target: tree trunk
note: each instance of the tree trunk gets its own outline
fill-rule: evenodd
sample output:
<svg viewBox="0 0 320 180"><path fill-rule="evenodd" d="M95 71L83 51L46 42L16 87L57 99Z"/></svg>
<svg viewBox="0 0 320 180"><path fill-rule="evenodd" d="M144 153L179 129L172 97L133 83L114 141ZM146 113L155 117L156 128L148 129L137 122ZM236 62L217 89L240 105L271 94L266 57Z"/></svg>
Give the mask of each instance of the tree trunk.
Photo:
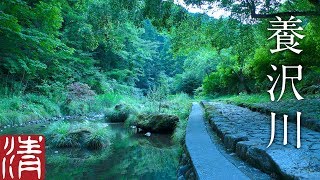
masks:
<svg viewBox="0 0 320 180"><path fill-rule="evenodd" d="M252 92L248 85L247 84L246 79L243 74L242 69L238 72L240 73L237 73L240 84L239 89L240 93L241 91L240 87L241 89L241 85L242 86L246 92L246 93L251 94Z"/></svg>

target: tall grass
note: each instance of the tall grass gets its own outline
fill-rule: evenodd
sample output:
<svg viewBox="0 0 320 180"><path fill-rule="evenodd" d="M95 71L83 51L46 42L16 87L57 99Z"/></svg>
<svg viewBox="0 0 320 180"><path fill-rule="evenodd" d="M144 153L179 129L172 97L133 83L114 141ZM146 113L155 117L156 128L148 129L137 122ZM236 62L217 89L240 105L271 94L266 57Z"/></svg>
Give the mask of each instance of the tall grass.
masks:
<svg viewBox="0 0 320 180"><path fill-rule="evenodd" d="M31 120L35 119L44 118L61 115L59 105L53 102L44 96L31 94L26 94L28 95L22 96L2 97L0 100L0 126L10 124L10 125L22 123Z"/></svg>
<svg viewBox="0 0 320 180"><path fill-rule="evenodd" d="M180 142L184 139L184 135L187 123L187 117L188 117L192 99L186 94L169 95L162 104L161 112L158 112L159 106L158 102L151 102L148 98L141 96L137 97L133 95L115 93L111 92L104 94L95 96L93 100L85 102L81 101L73 101L72 103L68 104L69 114L86 114L91 112L106 113L108 109L112 108L117 104L126 104L131 106L138 113L164 113L178 116L180 120L177 126L177 128L173 136L174 140ZM5 97L0 99L0 126L11 124L19 124L31 120L42 118L48 118L54 116L63 115L63 102L55 102L44 96L33 94L29 94L22 96ZM67 140L65 133L61 129L60 138ZM102 137L102 135L97 134L96 136L92 135L93 139L97 139L97 137ZM64 124L60 124L61 128L69 125ZM129 119L135 119L131 115ZM58 127L53 127L54 129Z"/></svg>
<svg viewBox="0 0 320 180"><path fill-rule="evenodd" d="M105 112L106 109L113 107L117 104L127 104L133 106L137 106L142 102L141 99L145 99L143 97L139 98L138 98L133 95L129 95L117 93L110 92L105 94L97 95L94 100L90 104L90 109L88 109L92 112Z"/></svg>
<svg viewBox="0 0 320 180"><path fill-rule="evenodd" d="M55 147L62 148L78 147L83 146L91 150L95 150L100 149L110 144L113 136L110 129L103 125L98 123L88 122L75 122L71 123L67 122L55 122L47 128L45 134L48 139L49 144Z"/></svg>
<svg viewBox="0 0 320 180"><path fill-rule="evenodd" d="M7 96L0 98L0 127L6 125L11 125L23 123L32 120L45 118L49 118L54 116L88 114L93 112L96 113L104 113L106 109L114 106L119 103L124 103L131 104L135 107L140 102L138 98L134 98L130 95L124 95L117 93L110 92L110 93L103 94L95 96L92 100L88 101L74 100L70 103L66 104L64 99L62 99L58 102L52 100L45 96L36 94L17 95L13 95Z"/></svg>
<svg viewBox="0 0 320 180"><path fill-rule="evenodd" d="M171 113L177 115L179 118L180 119L178 123L174 133L172 137L173 137L173 141L177 143L184 143L186 130L188 119L188 118L192 104L193 99L192 99L186 94L182 94L184 93L175 95L169 97L169 99L171 103L171 107L169 110Z"/></svg>
<svg viewBox="0 0 320 180"><path fill-rule="evenodd" d="M212 99L219 101L231 102L237 104L246 104L251 105L257 103L267 103L272 102L270 98L270 97L269 93L265 92L266 93L252 94L242 94L236 95L222 96L214 98ZM289 87L287 87L286 91L282 97L281 100L295 100L296 98L295 96ZM275 94L276 102L280 95L280 92L276 92Z"/></svg>
<svg viewBox="0 0 320 180"><path fill-rule="evenodd" d="M49 140L50 144L56 147L75 147L80 146L79 138L77 134L70 134L71 127L70 123L66 122L57 122L52 124L51 124L45 133L48 140Z"/></svg>

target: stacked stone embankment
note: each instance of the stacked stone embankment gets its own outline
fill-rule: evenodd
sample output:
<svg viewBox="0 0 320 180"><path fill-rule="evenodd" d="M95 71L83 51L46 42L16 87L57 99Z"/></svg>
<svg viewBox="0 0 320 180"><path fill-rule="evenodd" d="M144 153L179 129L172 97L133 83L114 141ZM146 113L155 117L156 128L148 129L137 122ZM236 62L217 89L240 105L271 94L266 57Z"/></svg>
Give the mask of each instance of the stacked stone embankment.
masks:
<svg viewBox="0 0 320 180"><path fill-rule="evenodd" d="M320 179L320 132L314 131L304 127L301 127L301 148L296 148L297 138L297 125L290 122L288 124L288 144L283 146L283 139L284 135L283 131L283 117L277 117L276 123L275 138L272 145L267 149L270 139L271 123L271 117L267 115L252 111L248 109L234 105L217 102L202 102L202 104L206 110L206 114L210 125L222 140L225 146L236 153L240 158L265 172L272 174L276 174L278 178L299 179Z"/></svg>

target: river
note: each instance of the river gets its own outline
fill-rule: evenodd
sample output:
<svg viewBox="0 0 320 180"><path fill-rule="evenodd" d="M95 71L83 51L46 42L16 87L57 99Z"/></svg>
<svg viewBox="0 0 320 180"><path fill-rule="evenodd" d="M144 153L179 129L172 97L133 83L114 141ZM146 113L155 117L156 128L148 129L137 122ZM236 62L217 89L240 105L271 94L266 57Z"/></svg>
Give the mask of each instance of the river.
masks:
<svg viewBox="0 0 320 180"><path fill-rule="evenodd" d="M115 136L113 142L107 147L97 151L90 151L84 148L53 148L47 142L46 151L46 179L57 179L61 180L66 179L149 179L176 179L176 171L179 164L178 162L180 151L180 147L172 143L170 135L158 134L153 134L149 137L136 133L130 128L125 127L123 124L112 124L107 124ZM44 134L45 130L50 124L33 124L22 127L13 127L2 130L1 135L8 134ZM89 123L99 123L105 126L106 124L102 119L89 120ZM85 120L80 118L75 120L67 120L71 123L77 123Z"/></svg>

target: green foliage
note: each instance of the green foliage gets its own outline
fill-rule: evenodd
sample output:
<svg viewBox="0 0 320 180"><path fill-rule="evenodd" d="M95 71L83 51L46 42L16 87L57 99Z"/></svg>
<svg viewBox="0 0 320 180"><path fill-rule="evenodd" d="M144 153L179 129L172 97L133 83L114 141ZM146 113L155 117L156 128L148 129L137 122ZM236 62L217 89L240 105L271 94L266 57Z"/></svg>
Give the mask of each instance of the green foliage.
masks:
<svg viewBox="0 0 320 180"><path fill-rule="evenodd" d="M128 119L131 114L135 114L136 112L132 107L126 104L119 104L114 107L114 108L106 110L105 117L108 122L124 122Z"/></svg>
<svg viewBox="0 0 320 180"><path fill-rule="evenodd" d="M176 75L175 80L176 88L175 86L175 91L179 92L183 92L187 93L191 95L194 94L194 91L201 86L203 79L216 69L216 67L219 61L219 57L218 56L217 51L214 50L209 48L200 48L202 49L195 50L185 59L183 67L184 71L182 74L180 74Z"/></svg>
<svg viewBox="0 0 320 180"><path fill-rule="evenodd" d="M112 135L109 128L100 128L99 127L100 126L92 126L96 129L93 129L92 133L88 136L86 137L85 142L87 148L91 150L99 150L108 145L111 143L111 139Z"/></svg>
<svg viewBox="0 0 320 180"><path fill-rule="evenodd" d="M169 97L170 106L169 110L170 114L174 114L178 116L179 117L179 121L173 135L173 141L179 143L183 143L185 139L185 134L189 115L192 103L192 99L186 94L180 93L182 94L179 94L172 96Z"/></svg>
<svg viewBox="0 0 320 180"><path fill-rule="evenodd" d="M88 85L97 93L106 93L105 82L114 79L124 86L134 86L146 90L155 85L159 78L158 70L163 71L171 75L174 69L170 52L170 43L167 37L159 34L149 21L142 16L147 3L143 1L131 0L118 1L114 0L86 0L77 2L64 0L55 0L46 2L38 1L31 2L17 1L1 1L0 22L0 53L2 62L0 66L0 82L4 88L7 96L10 92L20 95L30 91L44 94L56 100L67 98L67 94L62 92L67 90L69 85L76 82L81 82Z"/></svg>
<svg viewBox="0 0 320 180"><path fill-rule="evenodd" d="M113 106L119 102L120 102L120 100L124 98L124 96L120 94L116 93L112 93L110 92L108 93L107 93L95 96L93 102L91 102L90 109L91 112L104 112L106 108L109 108Z"/></svg>
<svg viewBox="0 0 320 180"><path fill-rule="evenodd" d="M112 134L108 128L104 125L99 123L91 123L85 122L81 123L79 122L75 123L63 122L56 122L49 126L45 133L46 137L48 138L49 144L55 147L62 148L82 147L83 146L90 150L98 150L110 144L112 138Z"/></svg>
<svg viewBox="0 0 320 180"><path fill-rule="evenodd" d="M236 87L232 85L235 81L236 83L236 77L235 77L230 69L225 69L221 68L216 72L211 73L209 76L204 79L203 87L205 92L205 93L210 94L218 93L225 94L231 93L235 91Z"/></svg>
<svg viewBox="0 0 320 180"><path fill-rule="evenodd" d="M179 92L183 92L187 93L191 95L195 92L193 91L198 88L202 83L202 79L197 78L195 73L190 72L186 72L183 74L178 75L175 77L176 91Z"/></svg>
<svg viewBox="0 0 320 180"><path fill-rule="evenodd" d="M157 112L160 113L162 112L162 105L166 99L169 93L168 84L166 83L161 83L161 84L149 90L147 97L148 101L154 104L158 104Z"/></svg>
<svg viewBox="0 0 320 180"><path fill-rule="evenodd" d="M53 146L61 148L75 147L79 147L80 145L80 134L70 134L71 127L70 123L64 122L58 122L53 124L47 129L46 133L45 133L49 141Z"/></svg>
<svg viewBox="0 0 320 180"><path fill-rule="evenodd" d="M90 86L89 86L86 84L78 82L76 82L71 84L67 87L68 89L68 99L72 100L76 99L77 100L88 100L92 98L95 94L95 92L91 90Z"/></svg>
<svg viewBox="0 0 320 180"><path fill-rule="evenodd" d="M274 72L270 65L273 64L280 68L283 65L289 66L298 65L303 65L304 80L296 84L299 89L320 83L315 77L319 75L319 69L317 61L319 54L316 50L318 47L318 39L319 35L317 30L319 17L305 18L301 18L303 23L299 24L305 29L301 32L306 36L303 40L299 40L300 45L299 48L305 50L299 55L289 51L273 54L268 51L276 45L274 40L269 41L268 38L273 34L267 30L269 24L269 20L262 20L251 24L248 20L244 23L244 16L240 16L233 14L231 18L217 20L208 18L203 15L198 15L190 16L175 26L171 28L170 37L172 38L174 55L178 56L185 55L184 70L182 74L176 75L176 90L191 93L202 85L204 92L209 95L216 94L231 94L260 92L269 88L270 82L266 76L267 75L277 76L280 72ZM286 10L286 4L282 7ZM300 9L304 6L300 4ZM304 8L309 9L306 5Z"/></svg>
<svg viewBox="0 0 320 180"><path fill-rule="evenodd" d="M0 22L0 54L2 62L0 66L0 84L4 87L0 90L5 94L23 95L30 92L40 93L49 97L55 101L68 98L68 86L76 82L86 84L94 91L99 94L108 93L108 86L115 85L124 89L131 87L140 89L145 95L150 88L157 87L162 78L163 74L169 79L175 76L175 85L168 88L177 92L185 92L192 94L206 80L203 87L206 93L220 93L231 84L236 82L236 88L232 88L228 93L251 92L258 92L266 87L267 83L263 74L274 73L268 67L272 63L276 65L303 64L309 81L298 86L304 87L319 82L313 78L318 75L319 69L317 65L319 42L319 17L303 18L304 33L306 37L300 43L304 53L300 56L290 53L281 53L272 56L268 50L274 46L274 41L266 41L270 34L266 29L269 23L267 19L254 23L245 20L249 12L246 2L242 4L232 4L233 1L218 1L222 7L228 7L233 13L229 19L215 19L199 14L191 14L181 7L176 5L170 1L146 0L142 1L136 0L89 0L79 1L55 0L43 2L39 1L6 1L1 1ZM262 9L266 11L289 11L293 4L276 2L263 5ZM290 2L303 10L311 10L316 7L306 0L302 2ZM187 3L201 3L205 1L187 1ZM113 92L117 91L118 87L112 87Z"/></svg>
<svg viewBox="0 0 320 180"><path fill-rule="evenodd" d="M28 94L23 96L2 97L0 101L0 124L1 126L10 124L11 125L23 123L27 121L42 118L49 118L49 117L61 115L60 109L58 105L50 100L46 97L33 94Z"/></svg>

